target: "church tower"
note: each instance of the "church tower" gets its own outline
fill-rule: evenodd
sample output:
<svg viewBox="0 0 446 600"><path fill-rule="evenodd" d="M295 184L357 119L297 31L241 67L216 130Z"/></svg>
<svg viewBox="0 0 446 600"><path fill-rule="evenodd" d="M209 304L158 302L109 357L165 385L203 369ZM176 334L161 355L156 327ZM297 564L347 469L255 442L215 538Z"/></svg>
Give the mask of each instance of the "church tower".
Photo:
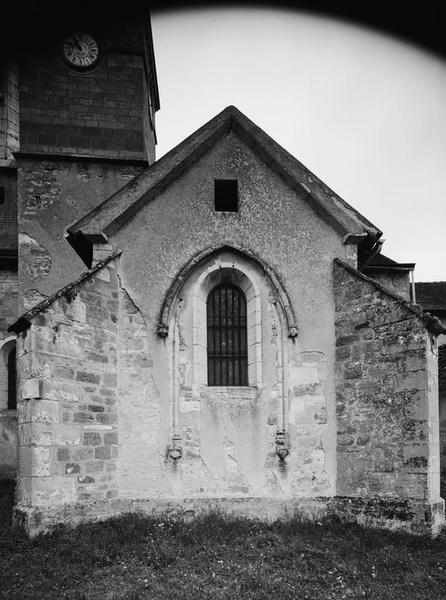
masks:
<svg viewBox="0 0 446 600"><path fill-rule="evenodd" d="M8 372L8 357L14 349L14 339L6 329L22 312L53 293L86 269L85 265L66 241L66 231L69 226L121 188L155 161L155 113L160 108L149 10L129 4L124 15L112 7L104 13L87 10L72 11L63 17L55 11L50 16L44 7L30 8L26 15L9 19L12 29L7 35L8 47L2 42L0 69L0 414L0 428L8 450L0 446L0 470L8 470L14 463L16 429L14 403L7 400L13 374Z"/></svg>

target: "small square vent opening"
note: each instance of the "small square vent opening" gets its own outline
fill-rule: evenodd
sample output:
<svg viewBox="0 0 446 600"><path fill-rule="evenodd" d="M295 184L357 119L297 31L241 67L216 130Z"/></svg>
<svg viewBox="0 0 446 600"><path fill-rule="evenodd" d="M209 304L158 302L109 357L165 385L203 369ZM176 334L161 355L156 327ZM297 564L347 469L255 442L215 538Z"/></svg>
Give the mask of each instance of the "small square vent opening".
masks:
<svg viewBox="0 0 446 600"><path fill-rule="evenodd" d="M213 181L215 185L214 191L215 211L238 212L238 181L235 179L217 179Z"/></svg>

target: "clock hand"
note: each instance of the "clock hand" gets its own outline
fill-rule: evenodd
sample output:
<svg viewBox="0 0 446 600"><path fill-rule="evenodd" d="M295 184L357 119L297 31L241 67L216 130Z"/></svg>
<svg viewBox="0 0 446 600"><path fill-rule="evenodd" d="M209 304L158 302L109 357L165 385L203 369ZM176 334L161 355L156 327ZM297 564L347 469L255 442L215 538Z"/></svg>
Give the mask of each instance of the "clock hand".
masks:
<svg viewBox="0 0 446 600"><path fill-rule="evenodd" d="M74 41L74 45L76 46L79 51L82 51L82 47L76 35L73 36Z"/></svg>

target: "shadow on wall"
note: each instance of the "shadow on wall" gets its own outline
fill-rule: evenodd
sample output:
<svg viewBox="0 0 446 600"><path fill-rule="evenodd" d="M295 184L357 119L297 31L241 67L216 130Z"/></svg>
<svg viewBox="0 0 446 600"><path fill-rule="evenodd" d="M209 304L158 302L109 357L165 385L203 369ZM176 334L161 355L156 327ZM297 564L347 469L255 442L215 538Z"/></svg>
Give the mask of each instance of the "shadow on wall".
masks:
<svg viewBox="0 0 446 600"><path fill-rule="evenodd" d="M0 531L6 529L10 527L12 522L12 511L14 503L14 498L15 482L10 480L0 480Z"/></svg>
<svg viewBox="0 0 446 600"><path fill-rule="evenodd" d="M0 349L0 481L5 480L14 480L17 470L17 433L16 388L16 339L10 339L5 341Z"/></svg>

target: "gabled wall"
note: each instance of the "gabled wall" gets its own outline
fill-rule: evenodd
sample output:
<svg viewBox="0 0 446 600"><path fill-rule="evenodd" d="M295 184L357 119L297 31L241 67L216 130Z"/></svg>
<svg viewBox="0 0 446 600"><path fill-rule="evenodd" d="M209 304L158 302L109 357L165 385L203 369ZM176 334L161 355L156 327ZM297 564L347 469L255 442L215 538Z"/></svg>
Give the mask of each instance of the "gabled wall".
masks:
<svg viewBox="0 0 446 600"><path fill-rule="evenodd" d="M295 312L299 333L293 342L286 337L287 364L283 367L291 374L286 389L287 417L293 432L288 472L276 482L273 475L269 484L244 485L244 494L265 492L286 496L324 494L329 496L336 492L336 448L334 374L334 310L332 284L332 261L336 256L344 258L347 253L341 235L317 214L303 195L290 187L260 159L234 132L230 132L158 196L139 209L138 213L109 239L112 246L123 250L120 266L122 284L143 317L147 328L147 353L152 361L153 388L164 406L169 401L171 376L169 371L171 334L165 339L158 337L156 331L163 303L173 283L183 272L183 268L199 254L226 246L239 249L249 263L250 252L271 269L287 291ZM214 205L214 179L234 178L238 180L239 212L216 212ZM187 326L193 300L189 293L192 284L185 284L181 294L183 301L180 332L181 343L186 372L190 373L194 362ZM265 353L264 373L270 373L275 359L272 347L273 329L267 323L271 320L269 290L264 287L262 303L265 326L262 336ZM273 381L270 375L257 392L255 405L260 407L267 422L269 407L278 403ZM272 456L264 445L256 458L272 464L261 468L272 474L277 466L273 443L270 438ZM201 395L192 391L192 402L187 405L192 412L183 418L189 422L194 420L192 408ZM264 430L283 428L277 421L268 426L262 421L260 437L267 438ZM208 484L213 493L227 493L221 480L218 485ZM219 407L230 404L230 391ZM185 386L191 385L193 377L186 374ZM221 442L225 437L220 430L216 436ZM197 490L207 489L207 485L197 485ZM215 446L214 453L224 456ZM210 261L218 259L217 253ZM265 283L259 275L261 286Z"/></svg>
<svg viewBox="0 0 446 600"><path fill-rule="evenodd" d="M305 513L348 512L352 507L376 521L389 513L388 497L394 498L391 517L427 525L441 522L443 505L438 496L438 447L434 358L435 348L421 318L401 300L339 259L355 262L355 248L343 246L343 235L314 210L306 195L284 183L235 133L230 133L147 204L111 237L108 245L97 245L93 271L27 315L31 327L20 336L19 366L23 380L19 413L20 470L17 515L33 533L59 521L75 522L130 510L189 512L218 507L269 518L287 515L302 507ZM207 386L205 305L209 292L226 277L234 280L247 297L248 385L239 388ZM239 186L239 212L215 211L213 189L217 178L237 178ZM292 327L288 327L280 298L284 294L294 314ZM121 256L96 265L99 254L122 250ZM286 456L279 459L277 438L283 442ZM385 506L368 504L377 497ZM163 322L164 307L171 306Z"/></svg>
<svg viewBox="0 0 446 600"><path fill-rule="evenodd" d="M437 350L435 337L430 334L419 315L410 310L400 299L386 292L372 281L338 262L334 264L334 285L336 308L336 407L338 427L337 440L338 481L337 492L340 496L393 498L403 502L398 505L406 507L405 519L410 519L415 511L420 519L424 518L424 504L432 506L439 519L443 505L439 493L438 399L437 386ZM406 506L407 501L421 504L420 510Z"/></svg>
<svg viewBox="0 0 446 600"><path fill-rule="evenodd" d="M55 520L54 511L64 504L113 498L117 496L117 428L116 389L118 290L115 265L111 262L54 301L30 320L30 327L18 336L19 399L18 406L19 466L17 484L16 522L23 521L30 530L38 531L42 513L49 509Z"/></svg>

